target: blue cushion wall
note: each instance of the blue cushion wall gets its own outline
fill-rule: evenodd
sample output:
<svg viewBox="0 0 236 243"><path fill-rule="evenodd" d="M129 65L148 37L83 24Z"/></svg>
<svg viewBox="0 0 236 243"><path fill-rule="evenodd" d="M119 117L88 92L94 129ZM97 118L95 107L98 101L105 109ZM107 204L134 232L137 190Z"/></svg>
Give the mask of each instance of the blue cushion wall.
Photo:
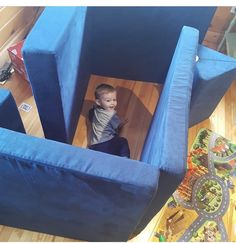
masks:
<svg viewBox="0 0 236 243"><path fill-rule="evenodd" d="M202 43L215 11L217 7L155 7L88 7L89 18L92 28L91 34L92 64L92 73L100 75L131 80L137 80L164 83L168 69L178 41L179 34L183 26L190 26L199 30L199 42Z"/></svg>
<svg viewBox="0 0 236 243"><path fill-rule="evenodd" d="M157 169L149 165L136 161L76 147L58 142L36 138L1 128L0 135L0 223L17 227L30 229L38 231L90 241L126 241L140 219L149 203L156 189L159 173Z"/></svg>
<svg viewBox="0 0 236 243"><path fill-rule="evenodd" d="M84 97L86 93L88 83L90 76L87 41L88 43L87 34L88 34L84 28L85 27L86 13L86 8L76 8L76 17L71 18L70 23L68 24L63 37L58 45L58 49L60 50L56 55L57 68L57 72L59 77L60 89L66 129L66 133L69 141L72 141L78 121L79 116L82 106Z"/></svg>
<svg viewBox="0 0 236 243"><path fill-rule="evenodd" d="M34 27L26 39L23 49L23 54L27 71L31 84L45 135L45 137L64 142L71 143L73 138L82 105L83 100L86 90L90 74L88 54L86 46L86 36L84 36L85 31L86 7L47 7L39 18Z"/></svg>
<svg viewBox="0 0 236 243"><path fill-rule="evenodd" d="M67 137L66 134L64 117L62 107L62 103L60 94L60 90L57 72L56 71L56 64L55 59L53 53L38 53L27 51L24 55L25 63L27 70L28 76L31 82L31 85L39 114L42 126L43 126L44 134L46 138L52 138L55 140L65 142ZM42 69L43 71L45 68L45 72L41 71L38 67L40 61Z"/></svg>
<svg viewBox="0 0 236 243"><path fill-rule="evenodd" d="M6 89L2 89L1 87L0 92L0 127L6 128L11 130L20 132L25 133L24 125L23 124L17 107L14 99L10 91Z"/></svg>
<svg viewBox="0 0 236 243"><path fill-rule="evenodd" d="M161 170L157 194L154 197L136 231L140 232L142 229L160 209L172 194L185 175L186 169L188 138L188 123L190 100L195 64L195 59L197 52L199 31L193 28L184 26L182 30L179 39L167 76L161 95L160 100L157 107L145 142L141 157L141 160L158 168Z"/></svg>
<svg viewBox="0 0 236 243"><path fill-rule="evenodd" d="M153 118L144 146L141 159L143 161L154 165L166 170L170 169L177 174L178 170L181 174L184 168L182 163L177 164L172 161L185 161L187 154L187 143L188 121L189 109L195 63L195 57L197 53L198 39L198 31L190 27L184 27L181 33L167 76L158 105L154 114Z"/></svg>
<svg viewBox="0 0 236 243"><path fill-rule="evenodd" d="M199 45L198 51L199 61L197 62L195 75L194 79L195 81L194 83L191 101L189 123L190 127L210 117L216 107L235 78L236 76L236 59L228 56L206 47Z"/></svg>
<svg viewBox="0 0 236 243"><path fill-rule="evenodd" d="M177 40L178 34L184 23L200 28L201 41L215 10L215 7L193 8L176 8L146 7L142 8L130 7L107 8L87 7L47 7L42 14L26 39L23 49L23 54L27 71L32 87L39 113L44 132L46 138L68 143L72 143L87 87L90 73L129 79L142 80L163 83ZM44 91L48 83L52 84L48 91ZM201 21L197 18L201 13ZM50 66L54 70L48 70ZM170 29L170 20L172 24Z"/></svg>

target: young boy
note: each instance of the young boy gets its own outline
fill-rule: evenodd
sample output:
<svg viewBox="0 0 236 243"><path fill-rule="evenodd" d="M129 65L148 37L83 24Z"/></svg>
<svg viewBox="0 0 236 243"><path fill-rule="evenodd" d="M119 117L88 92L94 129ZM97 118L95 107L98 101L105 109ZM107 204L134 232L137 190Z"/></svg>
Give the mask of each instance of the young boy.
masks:
<svg viewBox="0 0 236 243"><path fill-rule="evenodd" d="M130 158L130 151L127 139L123 138L124 137L119 137L118 133L121 128L127 121L122 122L116 113L115 109L117 105L117 94L115 89L111 86L107 84L101 84L96 87L95 94L95 98L96 106L89 111L89 119L92 123L92 131L91 142L89 148L93 150L99 151L111 154Z"/></svg>

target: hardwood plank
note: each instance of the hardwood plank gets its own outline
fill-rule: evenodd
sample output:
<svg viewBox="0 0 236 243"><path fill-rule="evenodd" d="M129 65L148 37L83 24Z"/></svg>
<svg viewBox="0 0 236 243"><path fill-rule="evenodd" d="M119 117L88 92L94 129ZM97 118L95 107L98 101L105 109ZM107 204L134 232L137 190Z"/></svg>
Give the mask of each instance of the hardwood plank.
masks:
<svg viewBox="0 0 236 243"><path fill-rule="evenodd" d="M0 9L0 30L4 25L4 24L8 22L16 13L23 9L23 7L22 6L18 6L14 7L5 6Z"/></svg>
<svg viewBox="0 0 236 243"><path fill-rule="evenodd" d="M5 242L4 241L8 242L10 240L13 228L12 227L4 226L3 226L1 230L0 237L0 241L1 241Z"/></svg>
<svg viewBox="0 0 236 243"><path fill-rule="evenodd" d="M30 20L26 22L23 26L18 27L18 25L13 25L9 27L9 25L8 24L6 28L14 27L15 28L15 32L12 33L2 46L0 44L0 57L1 55L0 63L0 67L2 67L6 62L10 62L10 60L7 49L14 44L22 40L26 37L28 33L31 29L33 25L40 15L44 9L44 7L34 7L34 8L36 12L35 13ZM23 10L25 9L21 8L23 12ZM19 9L18 13L20 11ZM6 24L6 22L3 23Z"/></svg>
<svg viewBox="0 0 236 243"><path fill-rule="evenodd" d="M9 226L9 230L11 230L11 232L10 236L8 240L10 242L15 242L20 241L22 236L24 232L23 230L16 228L10 228Z"/></svg>
<svg viewBox="0 0 236 243"><path fill-rule="evenodd" d="M7 49L13 45L14 44L24 39L30 30L33 24L29 23L28 24L17 30L5 43L0 49L1 58L0 61L0 67L2 67L6 62L10 62L10 58Z"/></svg>
<svg viewBox="0 0 236 243"><path fill-rule="evenodd" d="M233 18L234 14L233 15L230 11L231 7L225 6L226 7L222 6L221 7L217 7L217 9L213 17L210 25L204 39L203 44L208 47L213 49L217 50L218 47L220 43L223 38L224 34L228 27L230 23L230 22ZM221 49L222 54L223 53L226 53L225 46L224 44Z"/></svg>
<svg viewBox="0 0 236 243"><path fill-rule="evenodd" d="M220 32L219 32L208 30L206 34L205 39L207 39L207 42L213 43L217 45L217 47L223 37L224 33Z"/></svg>
<svg viewBox="0 0 236 243"><path fill-rule="evenodd" d="M218 7L214 15L208 30L221 33L224 33L227 28L228 28L229 23L232 19L234 15L230 12L231 8L230 6L220 6L222 7Z"/></svg>
<svg viewBox="0 0 236 243"><path fill-rule="evenodd" d="M0 42L0 46L4 45L4 44L17 30L23 26L27 25L27 23L31 22L32 24L32 21L37 12L37 8L29 7L23 7L25 8L21 9L0 29L0 37L1 35Z"/></svg>
<svg viewBox="0 0 236 243"><path fill-rule="evenodd" d="M203 45L207 47L212 49L217 50L218 44L213 42L210 42L205 40L202 42L202 46Z"/></svg>

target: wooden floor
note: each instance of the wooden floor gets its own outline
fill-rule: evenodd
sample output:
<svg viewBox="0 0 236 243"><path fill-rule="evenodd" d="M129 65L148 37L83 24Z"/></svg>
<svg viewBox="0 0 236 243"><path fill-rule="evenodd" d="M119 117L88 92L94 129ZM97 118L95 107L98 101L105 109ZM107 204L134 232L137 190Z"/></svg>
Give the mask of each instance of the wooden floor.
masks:
<svg viewBox="0 0 236 243"><path fill-rule="evenodd" d="M163 86L150 83L149 84L141 82L124 80L97 76L92 76L89 84L89 88L86 95L82 112L73 142L74 146L86 147L88 139L86 120L87 113L93 102L93 93L96 85L102 82L111 84L118 89L118 105L117 109L118 113L121 117L128 118L128 122L121 134L128 139L131 151L131 157L134 159L139 159L144 140L157 102ZM210 118L189 129L189 149L200 128L208 128L215 132L220 134L236 143L236 81L234 81L229 89L216 108ZM2 86L0 88L6 88L10 89L15 99L18 106L24 102L31 105L32 108L28 113L19 109L27 134L39 137L44 137L37 110L30 86L28 82L21 79L17 74L13 74L12 78ZM0 225L0 241L8 242L17 241L79 241L71 239L40 233L3 226ZM162 213L161 210L137 237L133 238L130 242L144 241L148 241L154 229L155 225Z"/></svg>

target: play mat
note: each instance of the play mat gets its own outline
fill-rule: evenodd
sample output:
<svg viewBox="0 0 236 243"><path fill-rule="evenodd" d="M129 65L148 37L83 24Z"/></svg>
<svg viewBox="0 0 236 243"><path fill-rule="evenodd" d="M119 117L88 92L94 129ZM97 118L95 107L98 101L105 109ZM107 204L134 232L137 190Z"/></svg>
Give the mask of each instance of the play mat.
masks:
<svg viewBox="0 0 236 243"><path fill-rule="evenodd" d="M185 178L173 195L168 201L162 211L150 239L151 242L166 241L172 242L179 241L209 242L216 241L236 241L236 174L236 145L223 137L207 129L202 129L199 132L193 144L190 152L188 156L187 164L188 168Z"/></svg>

